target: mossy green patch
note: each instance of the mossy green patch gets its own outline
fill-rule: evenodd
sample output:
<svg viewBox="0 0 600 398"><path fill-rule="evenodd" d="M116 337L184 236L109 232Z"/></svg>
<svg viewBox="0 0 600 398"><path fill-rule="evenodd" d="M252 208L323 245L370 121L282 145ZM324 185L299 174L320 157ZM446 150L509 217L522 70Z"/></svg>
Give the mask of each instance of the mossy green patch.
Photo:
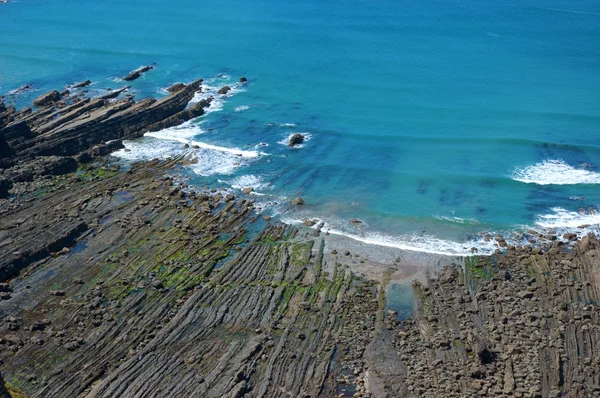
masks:
<svg viewBox="0 0 600 398"><path fill-rule="evenodd" d="M87 180L91 180L95 178L100 179L108 178L114 176L119 172L115 171L111 171L101 168L91 168L89 169L79 168L76 173L77 177Z"/></svg>

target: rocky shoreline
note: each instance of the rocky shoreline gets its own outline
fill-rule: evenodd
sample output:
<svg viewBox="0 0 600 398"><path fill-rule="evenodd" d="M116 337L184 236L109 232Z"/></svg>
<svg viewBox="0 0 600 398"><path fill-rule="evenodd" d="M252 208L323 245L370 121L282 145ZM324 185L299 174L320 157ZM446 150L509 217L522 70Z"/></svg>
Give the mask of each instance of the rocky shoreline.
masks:
<svg viewBox="0 0 600 398"><path fill-rule="evenodd" d="M301 229L261 218L248 198L237 197L217 188L196 191L177 178L176 167L195 161L193 148L178 158L140 163L124 169L108 155L122 146L121 142L201 116L211 99L187 105L202 86L201 79L187 85L175 84L166 98L135 101L126 88L89 99L83 91L49 93L35 100L39 107L20 110L0 105L0 396L53 397L154 397L177 396L218 397L461 397L473 396L566 397L600 396L600 242L590 234L570 246L552 242L543 248L509 246L490 257L469 257L464 263L448 265L423 282L414 282L415 306L412 318L399 320L393 310L386 311L386 287L396 268L383 269L377 277L361 277L353 266L355 259L343 250L331 251L319 231Z"/></svg>

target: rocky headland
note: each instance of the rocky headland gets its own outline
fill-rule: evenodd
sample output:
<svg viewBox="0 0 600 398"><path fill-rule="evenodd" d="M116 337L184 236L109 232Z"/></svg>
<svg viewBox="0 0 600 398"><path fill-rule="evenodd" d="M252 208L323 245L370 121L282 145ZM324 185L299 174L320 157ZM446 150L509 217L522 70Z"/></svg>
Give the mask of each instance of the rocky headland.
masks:
<svg viewBox="0 0 600 398"><path fill-rule="evenodd" d="M17 110L0 104L0 396L31 397L465 397L478 396L535 397L600 397L600 290L600 242L592 234L570 245L557 238L536 247L506 247L492 256L476 256L451 263L422 282L414 282L414 314L406 320L386 307L386 287L396 270L390 266L375 277L362 277L352 265L352 254L327 248L327 237L315 230L285 225L259 216L248 196L237 197L217 187L202 190L188 186L177 174L177 167L196 161L193 147L177 158L138 163L125 168L109 156L122 142L201 116L211 99L188 105L203 83L199 80L188 84L175 84L164 99L136 100L123 88L92 99L82 93L51 92L36 99L36 107ZM87 87L87 81L71 86Z"/></svg>

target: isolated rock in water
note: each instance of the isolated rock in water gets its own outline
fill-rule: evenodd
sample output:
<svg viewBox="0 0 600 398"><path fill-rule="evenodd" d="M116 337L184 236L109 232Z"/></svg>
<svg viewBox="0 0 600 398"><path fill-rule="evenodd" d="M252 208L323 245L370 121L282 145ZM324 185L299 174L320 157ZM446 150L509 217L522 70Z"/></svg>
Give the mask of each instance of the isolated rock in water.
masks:
<svg viewBox="0 0 600 398"><path fill-rule="evenodd" d="M32 88L30 84L26 84L16 89L11 91L10 94L13 95L20 94L29 90ZM0 0L0 4L2 1L3 0Z"/></svg>
<svg viewBox="0 0 600 398"><path fill-rule="evenodd" d="M226 94L232 89L228 86L226 86L222 87L222 88L218 90L218 94L224 95L222 94Z"/></svg>
<svg viewBox="0 0 600 398"><path fill-rule="evenodd" d="M141 76L141 74L142 74L150 70L154 69L154 65L150 66L145 66L133 71L128 75L122 78L126 81L131 81L135 80Z"/></svg>
<svg viewBox="0 0 600 398"><path fill-rule="evenodd" d="M253 193L253 187L246 187L242 189L242 193L246 194L246 195L251 193L252 191Z"/></svg>
<svg viewBox="0 0 600 398"><path fill-rule="evenodd" d="M317 222L317 220L305 219L302 220L302 221L306 226L310 227L314 226Z"/></svg>
<svg viewBox="0 0 600 398"><path fill-rule="evenodd" d="M362 222L361 220L355 219L351 219L350 222L354 224L361 224Z"/></svg>
<svg viewBox="0 0 600 398"><path fill-rule="evenodd" d="M173 93L182 90L184 87L185 89L185 84L181 83L176 83L168 88L167 91Z"/></svg>
<svg viewBox="0 0 600 398"><path fill-rule="evenodd" d="M292 202L295 205L303 205L305 204L304 200L300 197L297 197L293 199Z"/></svg>
<svg viewBox="0 0 600 398"><path fill-rule="evenodd" d="M242 83L246 83L247 82L247 78L242 76L239 81Z"/></svg>
<svg viewBox="0 0 600 398"><path fill-rule="evenodd" d="M293 146L301 144L303 141L304 143L305 138L302 134L298 133L295 133L290 137L288 146L293 147Z"/></svg>
<svg viewBox="0 0 600 398"><path fill-rule="evenodd" d="M70 87L72 88L81 88L87 86L91 84L91 80L86 80L75 84Z"/></svg>
<svg viewBox="0 0 600 398"><path fill-rule="evenodd" d="M57 101L61 99L61 96L59 92L55 90L52 91L45 94L44 94L33 101L33 104L37 106L45 106Z"/></svg>

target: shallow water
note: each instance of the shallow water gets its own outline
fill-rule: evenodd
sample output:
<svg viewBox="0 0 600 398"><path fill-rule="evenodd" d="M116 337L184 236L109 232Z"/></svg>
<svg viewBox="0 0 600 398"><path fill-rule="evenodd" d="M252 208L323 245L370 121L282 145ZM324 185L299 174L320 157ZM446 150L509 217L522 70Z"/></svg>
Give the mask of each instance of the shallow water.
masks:
<svg viewBox="0 0 600 398"><path fill-rule="evenodd" d="M205 5L186 0L174 4L156 0L117 2L16 0L0 6L0 92L7 93L28 82L34 90L6 99L23 106L40 93L89 78L93 94L124 85L120 78L138 66L157 62L157 68L131 83L138 97L166 95L165 88L176 82L205 77L208 88L197 100L228 83L235 90L213 103L212 112L183 126L154 134L140 142L127 143L128 151L119 154L127 160L165 156L183 151L183 142L196 143L199 162L186 171L196 185L223 184L235 188L254 186L254 197L265 211L291 221L307 217L324 219L332 233L349 234L364 242L434 253L467 254L473 246L485 253L496 248L480 234L549 227L565 231L600 222L598 214L580 215L579 208L595 208L600 202L600 107L600 5L593 1L570 2L557 0L516 2L444 1L373 2L365 0L292 2L217 0ZM298 149L285 146L286 139L297 131L310 138ZM301 209L292 209L288 199L301 195L308 203ZM247 85L236 84L242 74L250 79ZM351 224L350 218L360 219L362 224Z"/></svg>

